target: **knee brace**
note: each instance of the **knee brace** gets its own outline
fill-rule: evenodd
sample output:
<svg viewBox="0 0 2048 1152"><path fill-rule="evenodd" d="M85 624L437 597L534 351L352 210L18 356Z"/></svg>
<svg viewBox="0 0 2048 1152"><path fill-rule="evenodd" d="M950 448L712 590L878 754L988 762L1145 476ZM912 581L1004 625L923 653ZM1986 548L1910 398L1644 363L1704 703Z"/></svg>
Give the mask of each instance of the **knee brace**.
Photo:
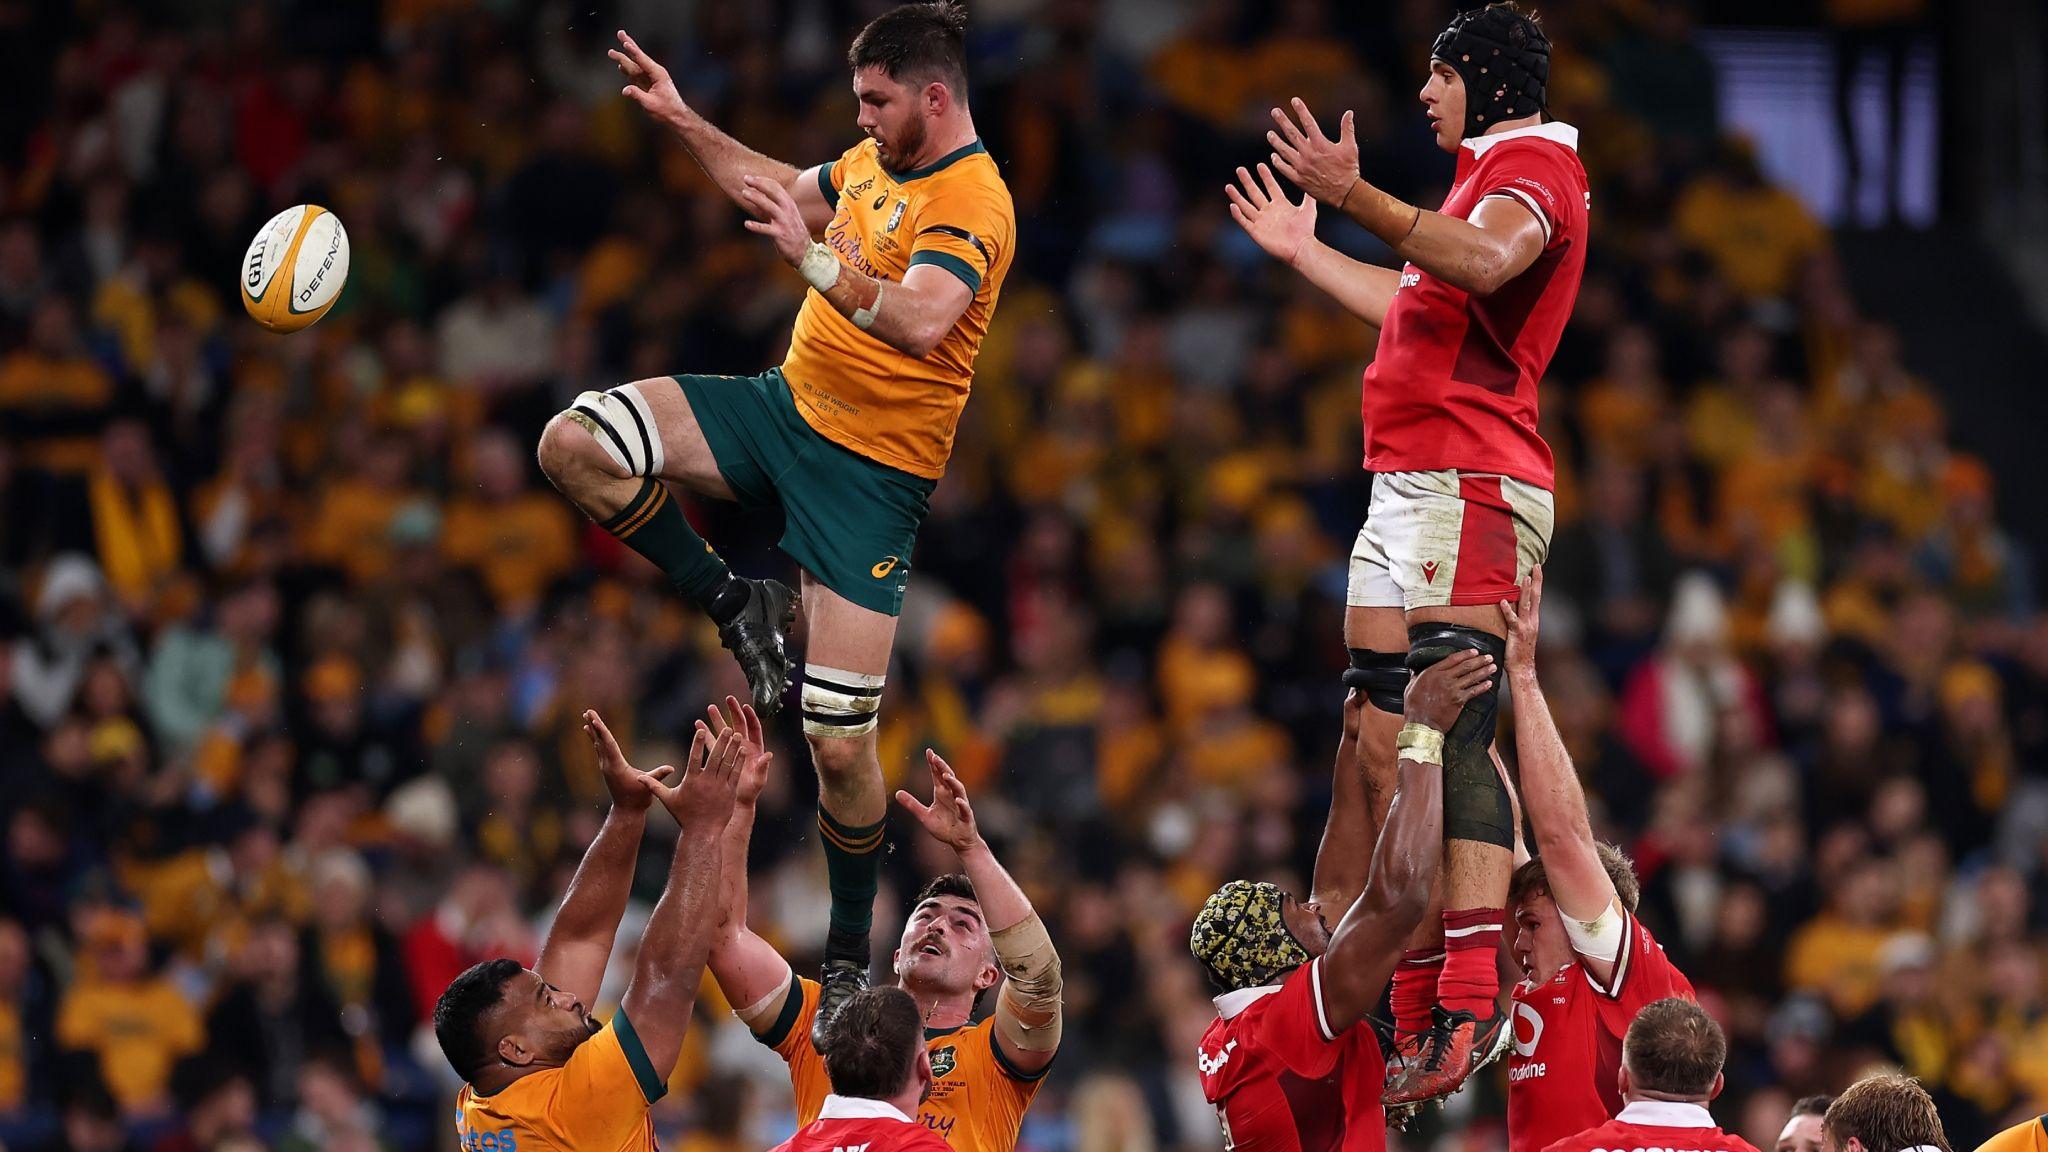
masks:
<svg viewBox="0 0 2048 1152"><path fill-rule="evenodd" d="M1512 849L1514 830L1511 799L1489 755L1497 725L1505 640L1478 628L1434 622L1411 626L1407 668L1417 674L1460 651L1478 651L1492 656L1497 669L1489 690L1468 701L1444 741L1444 832L1446 840L1467 840Z"/></svg>
<svg viewBox="0 0 2048 1152"><path fill-rule="evenodd" d="M826 738L856 737L872 731L877 727L879 707L885 676L860 674L816 665L806 664L800 698L803 729L807 736Z"/></svg>
<svg viewBox="0 0 2048 1152"><path fill-rule="evenodd" d="M586 428L617 464L633 476L659 476L664 462L662 441L650 408L637 387L629 383L602 392L586 391L578 395L567 412Z"/></svg>
<svg viewBox="0 0 2048 1152"><path fill-rule="evenodd" d="M1404 695L1411 678L1406 653L1389 653L1369 649L1349 648L1350 665L1341 678L1346 688L1363 691L1369 701L1377 710L1397 716L1404 714Z"/></svg>

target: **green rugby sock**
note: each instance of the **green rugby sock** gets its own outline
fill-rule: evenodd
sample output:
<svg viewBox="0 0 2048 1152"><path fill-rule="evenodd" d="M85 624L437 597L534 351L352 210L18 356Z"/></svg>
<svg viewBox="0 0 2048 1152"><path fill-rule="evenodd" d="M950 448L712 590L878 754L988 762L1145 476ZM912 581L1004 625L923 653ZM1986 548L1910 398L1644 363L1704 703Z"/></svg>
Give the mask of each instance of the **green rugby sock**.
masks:
<svg viewBox="0 0 2048 1152"><path fill-rule="evenodd" d="M872 923L874 901L878 895L885 821L859 826L844 825L821 807L818 812L818 825L826 859L831 900L827 949L827 959L842 958L865 962L868 957L868 938Z"/></svg>
<svg viewBox="0 0 2048 1152"><path fill-rule="evenodd" d="M648 477L622 511L599 526L660 568L675 588L722 622L745 604L745 589L733 577L727 565L691 526L675 500L671 498L665 485ZM736 604L732 591L739 592Z"/></svg>

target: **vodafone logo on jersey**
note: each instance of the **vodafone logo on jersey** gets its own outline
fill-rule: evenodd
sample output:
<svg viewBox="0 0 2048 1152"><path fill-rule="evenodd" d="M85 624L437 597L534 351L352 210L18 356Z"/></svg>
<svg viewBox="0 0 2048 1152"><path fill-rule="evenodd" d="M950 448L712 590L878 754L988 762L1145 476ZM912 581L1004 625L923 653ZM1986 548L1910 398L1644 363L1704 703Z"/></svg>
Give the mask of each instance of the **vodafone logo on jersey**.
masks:
<svg viewBox="0 0 2048 1152"><path fill-rule="evenodd" d="M1514 1006L1513 1025L1513 1049L1516 1056L1525 1059L1533 1056L1540 1042L1544 1028L1544 1022L1541 1016L1526 1003L1516 1002Z"/></svg>

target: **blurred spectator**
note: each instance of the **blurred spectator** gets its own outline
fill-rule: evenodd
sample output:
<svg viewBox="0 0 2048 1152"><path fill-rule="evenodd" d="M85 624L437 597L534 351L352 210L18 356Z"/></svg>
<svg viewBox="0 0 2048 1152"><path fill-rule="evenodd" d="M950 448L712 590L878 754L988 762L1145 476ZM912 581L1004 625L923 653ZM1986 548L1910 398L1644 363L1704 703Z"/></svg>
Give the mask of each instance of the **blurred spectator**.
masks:
<svg viewBox="0 0 2048 1152"><path fill-rule="evenodd" d="M167 978L152 971L142 918L126 910L103 906L80 911L81 973L60 1002L55 1023L56 1041L64 1048L92 1054L123 1117L163 1119L171 1114L170 1077L177 1060L200 1050L206 1039L200 1015Z"/></svg>

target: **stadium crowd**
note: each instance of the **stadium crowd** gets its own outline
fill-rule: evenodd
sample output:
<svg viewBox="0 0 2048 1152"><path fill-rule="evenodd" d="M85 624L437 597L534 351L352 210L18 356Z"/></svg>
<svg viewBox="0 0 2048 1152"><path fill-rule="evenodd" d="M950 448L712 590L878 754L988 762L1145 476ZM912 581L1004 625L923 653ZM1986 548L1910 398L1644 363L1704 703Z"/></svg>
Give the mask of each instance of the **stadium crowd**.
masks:
<svg viewBox="0 0 2048 1152"><path fill-rule="evenodd" d="M665 54L689 98L755 148L802 165L836 156L856 129L839 47L865 5L389 1L379 6L188 3L2 6L47 53L11 56L0 131L0 1135L7 1149L426 1148L445 1144L449 1077L422 1023L448 979L481 957L531 957L605 797L577 717L596 707L642 767L674 760L701 705L745 687L701 616L541 481L531 451L541 425L579 391L672 370L752 372L775 362L801 287L680 151L621 101L603 48L619 23ZM1592 262L1543 399L1560 472L1543 678L1606 833L1636 856L1645 915L1731 1037L1721 1122L1769 1148L1793 1101L1884 1061L1927 1083L1959 1149L2048 1104L2048 631L2023 554L1999 526L1991 471L1951 445L1939 396L1913 372L1885 318L1862 313L1821 224L1718 129L1713 77L1684 5L1562 0L1540 6L1556 48L1551 112L1578 126L1595 189ZM927 744L955 764L1067 961L1067 1040L1022 1142L1035 1152L1138 1152L1219 1144L1192 1059L1213 1007L1184 943L1193 909L1225 877L1303 880L1326 809L1338 714L1344 560L1366 504L1356 393L1374 335L1261 255L1225 216L1222 186L1285 95L1357 113L1366 173L1393 192L1433 204L1450 174L1411 103L1444 3L987 1L973 6L974 109L1015 196L1022 244L919 555L882 720L885 770L908 783ZM707 987L658 1123L671 1146L703 1152L770 1146L792 1127L781 1070ZM353 241L351 281L335 312L302 335L269 337L236 310L236 260L264 218L301 201L336 210ZM826 902L802 743L787 713L752 858L755 925L792 956L816 955ZM743 573L782 572L774 525L706 504L693 517ZM1499 1146L1499 1085L1486 1084L1404 1139ZM876 933L890 938L932 843L901 821ZM1324 236L1370 259L1375 241L1325 221ZM667 848L654 836L640 885L651 900Z"/></svg>

